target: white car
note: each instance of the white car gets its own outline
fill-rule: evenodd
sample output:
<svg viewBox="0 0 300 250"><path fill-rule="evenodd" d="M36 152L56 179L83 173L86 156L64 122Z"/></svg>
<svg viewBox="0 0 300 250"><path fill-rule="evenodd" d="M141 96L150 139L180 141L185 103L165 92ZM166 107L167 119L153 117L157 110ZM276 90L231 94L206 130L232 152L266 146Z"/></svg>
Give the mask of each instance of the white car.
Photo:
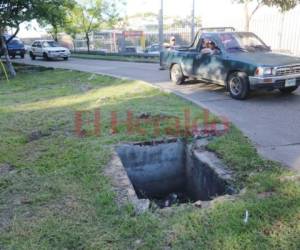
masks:
<svg viewBox="0 0 300 250"><path fill-rule="evenodd" d="M46 60L48 60L52 58L63 58L64 60L68 60L70 53L69 49L62 47L56 42L53 40L36 40L32 45L29 54L32 60L35 60L37 56L38 57L42 57Z"/></svg>

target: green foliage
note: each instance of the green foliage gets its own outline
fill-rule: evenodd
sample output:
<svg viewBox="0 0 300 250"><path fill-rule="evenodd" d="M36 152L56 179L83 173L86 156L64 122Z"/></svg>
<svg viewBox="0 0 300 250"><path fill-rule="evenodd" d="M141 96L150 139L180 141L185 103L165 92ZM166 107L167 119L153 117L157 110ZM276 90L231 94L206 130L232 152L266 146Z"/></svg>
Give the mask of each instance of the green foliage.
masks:
<svg viewBox="0 0 300 250"><path fill-rule="evenodd" d="M14 0L1 0L0 3L0 29L4 30L7 26L12 27L18 27L18 26L21 22L28 21L32 19L33 9L32 0L26 0L22 1Z"/></svg>
<svg viewBox="0 0 300 250"><path fill-rule="evenodd" d="M125 6L125 2L113 0L114 1L110 1L106 0L103 4L103 18L104 24L106 28L111 29L115 28L123 19L121 17L121 13L119 12L123 11L123 7Z"/></svg>
<svg viewBox="0 0 300 250"><path fill-rule="evenodd" d="M43 4L38 4L37 7L37 11L36 9L37 14L35 16L39 22L42 26L46 27L51 34L54 39L57 40L57 36L59 31L62 30L65 24L67 19L66 16L68 10L73 8L74 4L74 0L53 0L51 1L43 1Z"/></svg>
<svg viewBox="0 0 300 250"><path fill-rule="evenodd" d="M263 5L279 7L281 10L282 11L287 11L293 8L298 4L300 3L300 1L298 0L234 0L234 2L243 3L249 3L255 1L256 1L258 5Z"/></svg>
<svg viewBox="0 0 300 250"><path fill-rule="evenodd" d="M68 13L67 20L65 27L65 31L70 34L73 38L79 33L84 33L86 40L88 51L90 50L90 33L94 30L99 29L101 25L102 19L103 4L102 0L92 0L88 1L84 1L82 4L78 4Z"/></svg>
<svg viewBox="0 0 300 250"><path fill-rule="evenodd" d="M298 0L265 0L264 3L269 6L273 6L280 7L282 11L287 11L295 7L296 7L296 5L300 3L300 1Z"/></svg>
<svg viewBox="0 0 300 250"><path fill-rule="evenodd" d="M17 28L22 22L27 21L34 19L48 23L52 24L55 19L57 24L61 24L64 21L66 8L70 8L74 4L74 0L0 0L0 29L4 30L7 27L12 27Z"/></svg>
<svg viewBox="0 0 300 250"><path fill-rule="evenodd" d="M116 1L90 0L86 0L81 3L76 5L73 9L68 12L67 18L67 22L65 23L64 30L74 38L75 38L78 33L83 33L86 39L87 46L89 52L90 48L90 34L92 31L99 30L104 27L107 28L113 28L117 23L121 21L120 14L120 5L124 5L124 3L116 3Z"/></svg>

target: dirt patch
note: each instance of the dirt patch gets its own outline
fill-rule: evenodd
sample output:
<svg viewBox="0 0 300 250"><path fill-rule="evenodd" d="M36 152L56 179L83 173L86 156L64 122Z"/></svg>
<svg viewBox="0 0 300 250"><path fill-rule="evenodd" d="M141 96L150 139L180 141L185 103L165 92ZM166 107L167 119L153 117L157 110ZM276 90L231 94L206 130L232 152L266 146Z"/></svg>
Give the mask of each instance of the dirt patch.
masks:
<svg viewBox="0 0 300 250"><path fill-rule="evenodd" d="M15 170L16 169L15 166L8 164L0 164L0 176L6 175L7 174Z"/></svg>
<svg viewBox="0 0 300 250"><path fill-rule="evenodd" d="M54 70L54 68L50 67L46 67L30 65L20 64L14 64L14 66L15 70L19 73L23 73L40 72L50 70Z"/></svg>
<svg viewBox="0 0 300 250"><path fill-rule="evenodd" d="M42 131L39 130L31 132L28 136L27 134L27 143L34 141L36 141L42 138L42 137L46 137L51 135L52 134L48 131Z"/></svg>
<svg viewBox="0 0 300 250"><path fill-rule="evenodd" d="M155 121L156 120L161 120L161 121L173 118L178 118L175 116L173 116L161 113L161 114L152 115L150 112L141 112L143 113L139 113L136 117L136 118L141 119L147 120L151 119Z"/></svg>

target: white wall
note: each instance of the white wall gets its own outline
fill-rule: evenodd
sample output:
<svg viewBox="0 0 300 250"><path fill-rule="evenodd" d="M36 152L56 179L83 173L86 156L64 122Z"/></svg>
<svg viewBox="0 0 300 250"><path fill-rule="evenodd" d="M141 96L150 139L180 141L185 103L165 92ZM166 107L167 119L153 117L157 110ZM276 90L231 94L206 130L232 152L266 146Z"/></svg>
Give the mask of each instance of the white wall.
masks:
<svg viewBox="0 0 300 250"><path fill-rule="evenodd" d="M296 8L284 14L273 8L264 8L257 12L253 19L251 23L250 29L263 39L264 41L274 49L287 50L292 52L293 54L300 55L300 6L297 6Z"/></svg>
<svg viewBox="0 0 300 250"><path fill-rule="evenodd" d="M255 33L274 49L278 50L279 49L284 51L288 50L295 54L300 56L300 5L283 15L277 8L264 7L258 10L253 17L250 27L250 30ZM244 8L242 4L233 4L233 0L211 0L208 2L205 0L198 0L198 8L197 12L202 18L203 22L203 26L207 27L216 26L231 26L241 31L244 30ZM251 10L255 8L255 0L250 6Z"/></svg>

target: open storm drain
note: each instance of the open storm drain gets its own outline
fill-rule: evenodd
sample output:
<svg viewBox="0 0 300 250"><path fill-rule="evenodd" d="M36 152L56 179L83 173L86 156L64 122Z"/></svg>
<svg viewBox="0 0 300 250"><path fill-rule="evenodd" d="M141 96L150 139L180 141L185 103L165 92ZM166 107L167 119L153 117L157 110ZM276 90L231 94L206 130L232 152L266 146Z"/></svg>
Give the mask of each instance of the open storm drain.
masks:
<svg viewBox="0 0 300 250"><path fill-rule="evenodd" d="M177 204L189 202L194 202L200 200L205 201L210 200L220 195L232 193L231 176L222 163L213 153L206 151L202 147L197 147L197 143L191 144L187 144L181 140L172 140L168 141L160 141L135 144L125 144L118 147L116 157L120 158L121 165L110 174L120 178L120 173L116 175L116 171L125 169L122 180L115 180L115 184L119 185L119 189L121 189L133 187L137 198L143 200L149 200L156 203L161 208L168 207ZM128 177L132 185L122 186ZM127 192L132 193L132 189Z"/></svg>

